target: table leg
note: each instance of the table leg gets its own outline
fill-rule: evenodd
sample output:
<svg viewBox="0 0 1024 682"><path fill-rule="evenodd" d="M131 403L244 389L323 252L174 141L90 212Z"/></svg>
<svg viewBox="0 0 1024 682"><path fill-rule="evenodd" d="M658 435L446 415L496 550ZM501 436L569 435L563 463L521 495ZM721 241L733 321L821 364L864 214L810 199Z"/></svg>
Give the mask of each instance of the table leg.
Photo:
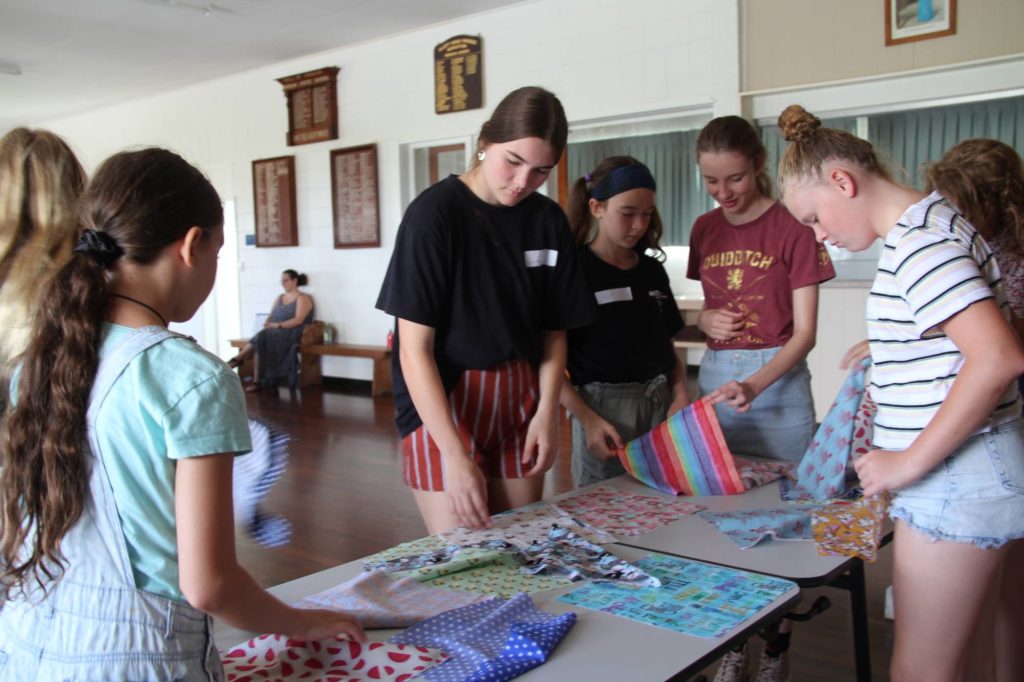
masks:
<svg viewBox="0 0 1024 682"><path fill-rule="evenodd" d="M858 682L870 682L871 676L868 619L866 597L866 587L863 560L857 559L850 568L850 585L851 607L853 623L854 647L856 671Z"/></svg>

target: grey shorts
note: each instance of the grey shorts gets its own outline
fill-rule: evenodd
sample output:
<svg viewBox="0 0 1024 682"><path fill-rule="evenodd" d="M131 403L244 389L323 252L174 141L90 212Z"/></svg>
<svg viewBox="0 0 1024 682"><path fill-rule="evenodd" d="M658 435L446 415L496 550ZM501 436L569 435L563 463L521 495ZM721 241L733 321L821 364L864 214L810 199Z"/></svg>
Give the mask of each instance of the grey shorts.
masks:
<svg viewBox="0 0 1024 682"><path fill-rule="evenodd" d="M983 548L999 547L1012 540L1024 538L1024 421L1017 419L971 437L939 464L919 480L895 494L889 514L934 539L970 543Z"/></svg>
<svg viewBox="0 0 1024 682"><path fill-rule="evenodd" d="M597 382L575 387L583 401L617 430L623 441L627 442L649 431L665 420L672 396L666 377L662 375L644 383L632 383L614 384ZM577 419L571 417L572 435L572 454L571 469L574 483L579 487L593 484L626 473L618 458L602 459L590 453L587 447L585 431Z"/></svg>

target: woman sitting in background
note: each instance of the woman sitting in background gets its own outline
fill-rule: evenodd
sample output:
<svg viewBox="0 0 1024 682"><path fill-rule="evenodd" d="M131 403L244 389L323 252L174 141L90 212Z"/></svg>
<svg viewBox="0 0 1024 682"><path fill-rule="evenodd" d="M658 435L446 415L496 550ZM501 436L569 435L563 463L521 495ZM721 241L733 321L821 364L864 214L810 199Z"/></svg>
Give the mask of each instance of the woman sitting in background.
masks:
<svg viewBox="0 0 1024 682"><path fill-rule="evenodd" d="M297 349L304 327L313 319L314 305L311 297L298 289L307 283L307 276L289 268L282 273L281 283L285 291L275 299L271 312L262 329L250 341L237 356L228 361L229 366L238 367L250 356L255 354L253 383L245 389L249 392L257 392L263 388L274 388L280 379L285 378L293 387L298 371Z"/></svg>

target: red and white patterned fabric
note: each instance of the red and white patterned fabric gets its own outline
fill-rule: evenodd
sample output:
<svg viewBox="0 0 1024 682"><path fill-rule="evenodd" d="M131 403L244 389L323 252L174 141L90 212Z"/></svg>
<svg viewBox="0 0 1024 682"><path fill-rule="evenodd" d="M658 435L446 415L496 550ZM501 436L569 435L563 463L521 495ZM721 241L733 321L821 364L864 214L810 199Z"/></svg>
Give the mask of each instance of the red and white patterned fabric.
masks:
<svg viewBox="0 0 1024 682"><path fill-rule="evenodd" d="M404 682L448 659L447 654L437 649L417 646L376 642L364 644L341 638L330 640L307 642L296 641L282 635L263 634L221 653L227 682L267 682L293 680L304 680L358 682Z"/></svg>

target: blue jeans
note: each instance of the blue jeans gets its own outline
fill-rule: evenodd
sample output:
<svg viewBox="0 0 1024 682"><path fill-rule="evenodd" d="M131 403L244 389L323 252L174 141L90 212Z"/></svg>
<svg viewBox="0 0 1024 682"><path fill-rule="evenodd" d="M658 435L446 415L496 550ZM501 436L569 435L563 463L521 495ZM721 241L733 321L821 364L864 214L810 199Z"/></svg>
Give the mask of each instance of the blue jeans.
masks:
<svg viewBox="0 0 1024 682"><path fill-rule="evenodd" d="M734 454L758 456L799 462L809 445L815 432L815 417L810 385L810 375L806 362L802 360L755 399L746 413L739 413L733 407L721 404L714 407L730 452ZM732 380L743 381L770 361L781 349L777 347L763 350L706 350L702 359L698 378L700 394L705 395Z"/></svg>

